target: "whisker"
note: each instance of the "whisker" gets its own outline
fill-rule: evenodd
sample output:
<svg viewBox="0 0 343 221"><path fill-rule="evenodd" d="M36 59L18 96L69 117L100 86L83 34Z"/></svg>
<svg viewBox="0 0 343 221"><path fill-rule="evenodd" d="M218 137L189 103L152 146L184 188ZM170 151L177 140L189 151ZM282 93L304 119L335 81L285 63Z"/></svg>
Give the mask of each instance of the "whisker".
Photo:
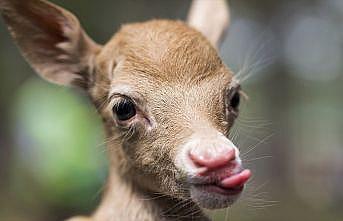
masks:
<svg viewBox="0 0 343 221"><path fill-rule="evenodd" d="M256 149L259 145L263 143L267 140L271 138L274 134L274 133L272 134L268 136L267 136L251 147L248 148L248 151L247 151L240 156L244 157L245 156Z"/></svg>
<svg viewBox="0 0 343 221"><path fill-rule="evenodd" d="M229 207L225 209L226 211L225 210L225 215L224 220L227 221L229 220L229 215L228 217L229 211Z"/></svg>
<svg viewBox="0 0 343 221"><path fill-rule="evenodd" d="M265 155L267 156L262 156L253 158L251 159L247 159L241 158L243 162L244 161L246 163L253 162L258 160L272 158L272 156L270 155Z"/></svg>

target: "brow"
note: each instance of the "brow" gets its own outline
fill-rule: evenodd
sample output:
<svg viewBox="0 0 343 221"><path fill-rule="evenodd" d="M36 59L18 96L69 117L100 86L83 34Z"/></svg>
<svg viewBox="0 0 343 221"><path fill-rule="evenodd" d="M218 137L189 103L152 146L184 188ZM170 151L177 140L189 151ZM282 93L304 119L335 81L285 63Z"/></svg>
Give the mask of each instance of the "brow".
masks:
<svg viewBox="0 0 343 221"><path fill-rule="evenodd" d="M109 105L113 105L113 101L117 98L125 98L131 100L136 104L140 106L143 105L144 105L145 101L144 97L140 92L136 91L131 87L128 85L117 85L119 86L115 86L111 89L108 97Z"/></svg>

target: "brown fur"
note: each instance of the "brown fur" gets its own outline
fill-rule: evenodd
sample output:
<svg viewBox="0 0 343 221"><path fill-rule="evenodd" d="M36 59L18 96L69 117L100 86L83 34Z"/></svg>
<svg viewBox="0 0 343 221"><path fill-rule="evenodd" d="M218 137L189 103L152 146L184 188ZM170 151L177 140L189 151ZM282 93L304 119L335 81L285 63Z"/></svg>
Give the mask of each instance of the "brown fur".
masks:
<svg viewBox="0 0 343 221"><path fill-rule="evenodd" d="M183 181L183 173L174 166L175 156L179 146L196 130L219 131L226 134L231 125L226 120L224 100L232 75L219 57L216 50L202 34L180 21L156 20L123 26L119 32L104 46L97 45L86 36L71 14L60 8L40 0L21 1L17 0L0 0L0 9L16 42L23 51L25 57L41 76L56 83L80 86L86 90L103 118L108 140L108 153L110 160L110 172L106 190L101 204L91 218L74 218L69 221L133 221L208 220L199 207L189 199L189 193ZM142 123L138 122L133 132L116 124L112 111L112 89L118 86L129 87L143 114L147 115L151 121L152 129L148 131ZM39 23L36 17L41 15L47 9L58 19L44 24ZM52 38L53 44L48 46L35 41L34 36L51 39L51 31L64 38ZM46 53L51 52L52 57L48 58L35 48L44 46ZM28 19L28 25L19 24L17 19L24 20ZM24 38L28 30L32 37ZM23 12L21 3L27 7Z"/></svg>
<svg viewBox="0 0 343 221"><path fill-rule="evenodd" d="M110 180L115 179L108 187L104 203L100 207L95 217L107 216L113 204L117 211L121 211L122 199L129 199L131 206L123 204L128 208L139 208L149 206L143 210L151 212L147 215L160 214L180 201L167 196L161 196L161 194L175 195L186 198L180 190L181 186L172 179L177 172L172 161L175 157L175 149L192 131L196 120L225 131L223 124L224 119L222 101L225 89L231 78L230 72L222 63L218 56L216 51L205 38L196 31L181 22L156 20L147 22L124 26L104 48L97 57L96 75L99 79L90 90L95 103L102 103L104 97L108 97L109 91L107 90L117 84L130 85L146 99L145 104L155 117L159 128L146 135L141 135L139 142L117 143L116 141L109 143L109 154L112 158ZM104 103L99 110L107 123L107 128L109 140L123 132L114 130L112 114ZM176 220L181 220L182 212L186 215L195 209L199 210L198 214L194 211L196 217L202 214L195 204L189 203L188 207L174 215ZM113 79L103 80L110 75L107 70L114 70ZM160 216L155 218L151 216L145 220L163 220ZM123 154L123 149L135 149ZM111 68L112 64L120 64L115 69ZM133 157L130 163L126 156ZM143 200L156 197L157 200ZM129 198L120 194L130 194ZM131 220L128 216L121 220ZM206 220L202 215L199 220ZM115 187L121 183L123 186ZM213 85L218 85L214 89ZM160 156L170 156L164 158ZM122 173L121 177L117 176ZM185 220L189 220L188 216Z"/></svg>

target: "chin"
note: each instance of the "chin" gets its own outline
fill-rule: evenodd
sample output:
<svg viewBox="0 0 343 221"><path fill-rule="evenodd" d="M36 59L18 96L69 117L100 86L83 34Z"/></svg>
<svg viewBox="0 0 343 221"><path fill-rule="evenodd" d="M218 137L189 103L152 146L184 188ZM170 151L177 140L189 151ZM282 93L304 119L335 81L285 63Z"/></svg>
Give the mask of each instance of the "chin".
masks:
<svg viewBox="0 0 343 221"><path fill-rule="evenodd" d="M226 208L230 206L237 201L237 200L240 196L242 192L244 187L243 186L236 188L232 189L228 188L224 188L214 184L212 185L193 185L190 187L190 191L191 197L195 203L196 203L201 207L205 209L212 209L210 210Z"/></svg>

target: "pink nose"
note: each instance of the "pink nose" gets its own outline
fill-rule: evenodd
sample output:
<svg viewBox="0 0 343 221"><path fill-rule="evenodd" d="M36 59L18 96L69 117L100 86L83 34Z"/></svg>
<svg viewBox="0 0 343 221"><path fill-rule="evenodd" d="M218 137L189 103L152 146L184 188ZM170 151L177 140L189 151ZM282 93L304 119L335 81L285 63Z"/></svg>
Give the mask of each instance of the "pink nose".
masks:
<svg viewBox="0 0 343 221"><path fill-rule="evenodd" d="M211 169L221 167L227 165L231 160L232 162L235 158L235 150L232 148L223 147L213 148L206 148L196 147L198 148L193 148L190 152L190 157L193 162L197 165L201 167L206 167L207 169Z"/></svg>

